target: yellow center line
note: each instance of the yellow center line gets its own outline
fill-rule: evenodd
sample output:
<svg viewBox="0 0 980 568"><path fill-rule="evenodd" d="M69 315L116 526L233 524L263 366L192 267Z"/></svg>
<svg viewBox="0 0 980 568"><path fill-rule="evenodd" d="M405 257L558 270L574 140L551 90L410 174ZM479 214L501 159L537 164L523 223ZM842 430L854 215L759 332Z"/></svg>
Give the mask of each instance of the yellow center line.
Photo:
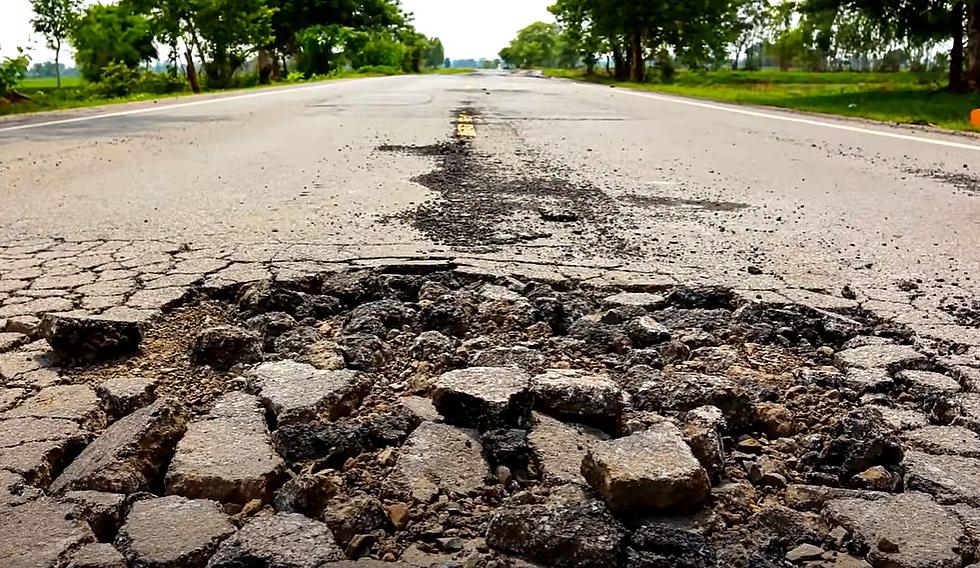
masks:
<svg viewBox="0 0 980 568"><path fill-rule="evenodd" d="M474 138L476 135L476 130L473 117L466 113L460 113L457 118L456 125L456 133L459 138Z"/></svg>

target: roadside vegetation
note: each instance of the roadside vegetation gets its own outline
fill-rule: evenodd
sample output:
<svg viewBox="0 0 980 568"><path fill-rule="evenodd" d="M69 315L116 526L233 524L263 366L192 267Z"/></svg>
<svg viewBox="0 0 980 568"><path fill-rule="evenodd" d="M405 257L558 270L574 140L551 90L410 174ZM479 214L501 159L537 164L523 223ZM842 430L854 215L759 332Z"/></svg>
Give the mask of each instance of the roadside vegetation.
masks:
<svg viewBox="0 0 980 568"><path fill-rule="evenodd" d="M460 73L468 70L450 67L440 40L418 33L397 0L355 0L340 2L329 0L121 0L115 4L82 6L81 0L31 0L36 15L32 23L56 55L55 61L31 64L27 53L0 61L0 115L151 99L184 94L353 77L380 76L407 73ZM60 62L65 46L73 49L75 68ZM166 54L163 63L157 60L160 54Z"/></svg>
<svg viewBox="0 0 980 568"><path fill-rule="evenodd" d="M558 0L550 9L558 23L532 22L499 54L505 66L513 68L542 68L550 75L724 101L764 105L906 123L927 124L955 129L980 130L969 122L972 109L980 108L980 0L804 0L777 2L766 0L711 0L699 3L682 3L663 0Z"/></svg>

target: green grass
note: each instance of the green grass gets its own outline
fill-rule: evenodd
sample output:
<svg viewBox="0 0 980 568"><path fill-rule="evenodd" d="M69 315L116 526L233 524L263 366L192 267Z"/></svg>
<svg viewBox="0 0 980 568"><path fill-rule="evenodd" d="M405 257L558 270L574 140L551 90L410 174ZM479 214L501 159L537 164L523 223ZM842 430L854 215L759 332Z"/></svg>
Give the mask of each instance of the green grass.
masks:
<svg viewBox="0 0 980 568"><path fill-rule="evenodd" d="M449 68L442 67L438 68L427 69L422 73L426 74L447 75L465 74L474 72L475 70L471 68Z"/></svg>
<svg viewBox="0 0 980 568"><path fill-rule="evenodd" d="M47 77L43 78L28 78L23 80L18 84L18 88L23 91L32 91L42 89L53 89L57 88L56 78L52 77ZM62 88L77 87L81 85L83 81L81 77L76 76L70 77L62 77Z"/></svg>
<svg viewBox="0 0 980 568"><path fill-rule="evenodd" d="M928 124L949 129L980 132L980 128L970 126L969 117L972 109L980 108L980 94L951 94L942 90L942 76L906 72L892 73L859 73L855 72L821 73L794 71L749 71L679 72L672 83L644 83L616 82L602 74L587 78L582 71L562 70L545 70L548 76L585 80L619 86L736 103L762 105L820 113L865 118L895 123Z"/></svg>

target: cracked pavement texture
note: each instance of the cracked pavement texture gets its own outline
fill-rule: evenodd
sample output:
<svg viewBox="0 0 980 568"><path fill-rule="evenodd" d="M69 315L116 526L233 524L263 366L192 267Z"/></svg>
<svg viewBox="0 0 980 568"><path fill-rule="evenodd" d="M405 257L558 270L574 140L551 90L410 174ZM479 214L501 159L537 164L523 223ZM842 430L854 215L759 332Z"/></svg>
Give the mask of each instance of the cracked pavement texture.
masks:
<svg viewBox="0 0 980 568"><path fill-rule="evenodd" d="M412 76L344 81L262 91L247 96L223 95L0 119L0 319L68 310L148 317L199 284L218 285L396 259L445 258L479 269L562 276L621 284L720 283L745 291L748 296L832 308L861 306L911 326L920 334L980 347L980 329L941 306L975 304L980 267L980 163L980 139L821 116L820 122L963 144L971 148L948 147L806 124L683 104L670 97L627 96L619 89L498 73L457 76ZM467 246L444 237L472 199L494 200L496 184L506 189L494 214L495 230L515 238L486 238ZM474 118L475 136L467 141L466 164L438 176L439 157L420 152L381 151L384 146L425 148L452 141L461 109ZM440 228L411 222L415 209L445 200L454 208ZM536 211L541 204L588 212L575 223L546 223ZM98 119L41 124L99 114L118 114ZM431 178L442 184L441 194L419 182ZM797 116L780 111L765 111L769 116Z"/></svg>

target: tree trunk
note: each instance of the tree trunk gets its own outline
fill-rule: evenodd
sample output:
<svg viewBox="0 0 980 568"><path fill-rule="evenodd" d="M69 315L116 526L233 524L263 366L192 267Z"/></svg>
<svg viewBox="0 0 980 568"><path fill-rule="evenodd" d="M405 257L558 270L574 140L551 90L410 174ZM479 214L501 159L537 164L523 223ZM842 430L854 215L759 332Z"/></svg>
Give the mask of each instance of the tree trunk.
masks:
<svg viewBox="0 0 980 568"><path fill-rule="evenodd" d="M615 68L614 75L616 80L622 81L628 78L628 66L623 53L622 49L620 45L616 45L613 49L613 57Z"/></svg>
<svg viewBox="0 0 980 568"><path fill-rule="evenodd" d="M972 0L969 4L967 35L968 39L967 46L967 64L966 81L970 90L980 92L980 0Z"/></svg>
<svg viewBox="0 0 980 568"><path fill-rule="evenodd" d="M56 43L55 52L55 61L56 81L57 89L60 90L61 86L60 60L60 46L61 48L60 41Z"/></svg>
<svg viewBox="0 0 980 568"><path fill-rule="evenodd" d="M963 39L964 35L964 26L965 6L964 2L957 2L952 8L950 19L950 33L953 39L953 43L950 54L949 67L949 83L948 90L952 92L964 92L965 86L963 75L964 51Z"/></svg>
<svg viewBox="0 0 980 568"><path fill-rule="evenodd" d="M189 46L185 53L187 78L193 93L200 93L201 91L200 85L195 64L193 60L193 53Z"/></svg>
<svg viewBox="0 0 980 568"><path fill-rule="evenodd" d="M631 67L631 80L635 82L641 83L645 81L645 59L643 55L642 35L639 31L635 31L631 34L630 41Z"/></svg>

